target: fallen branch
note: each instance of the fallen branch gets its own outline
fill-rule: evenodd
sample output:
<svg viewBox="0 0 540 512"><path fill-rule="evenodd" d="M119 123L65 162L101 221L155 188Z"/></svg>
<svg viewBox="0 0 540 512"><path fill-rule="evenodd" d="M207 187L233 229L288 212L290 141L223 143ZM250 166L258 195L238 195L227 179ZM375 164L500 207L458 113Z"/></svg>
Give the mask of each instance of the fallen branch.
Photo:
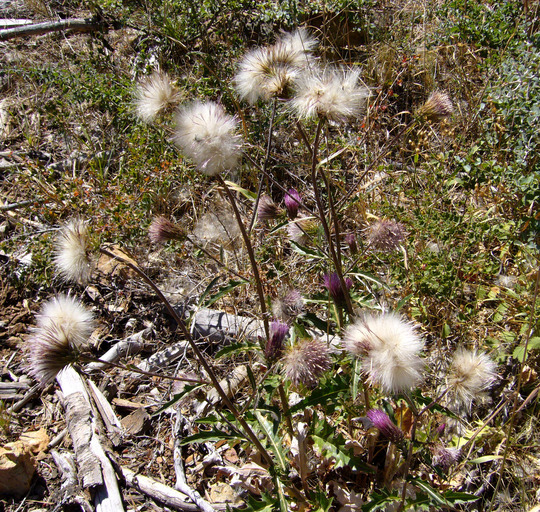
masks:
<svg viewBox="0 0 540 512"><path fill-rule="evenodd" d="M184 494L155 480L145 476L136 474L135 472L125 467L120 467L121 473L125 480L127 485L134 488L160 502L170 507L189 512L195 512L199 510L199 506L184 502Z"/></svg>
<svg viewBox="0 0 540 512"><path fill-rule="evenodd" d="M0 30L0 41L6 41L13 38L35 35L40 35L52 32L56 32L68 30L78 32L87 32L107 30L111 28L119 28L119 25L106 22L102 20L92 19L68 19L66 20L40 23L2 30Z"/></svg>

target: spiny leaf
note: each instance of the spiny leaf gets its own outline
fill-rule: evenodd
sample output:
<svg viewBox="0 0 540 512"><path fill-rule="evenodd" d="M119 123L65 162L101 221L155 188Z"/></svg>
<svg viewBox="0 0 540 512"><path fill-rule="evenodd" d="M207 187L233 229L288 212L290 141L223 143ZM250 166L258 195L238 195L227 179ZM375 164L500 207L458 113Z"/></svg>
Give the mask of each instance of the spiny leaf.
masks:
<svg viewBox="0 0 540 512"><path fill-rule="evenodd" d="M264 416L260 410L256 410L254 413L257 420L260 426L267 438L270 444L272 453L276 456L279 466L284 473L287 469L287 459L285 451L283 448L282 439L279 434L278 430L279 426L279 422L272 423Z"/></svg>
<svg viewBox="0 0 540 512"><path fill-rule="evenodd" d="M238 433L233 434L215 429L211 429L213 430L200 432L196 434L187 437L181 440L180 444L184 445L192 443L201 442L213 441L214 442L222 440L245 440L247 439Z"/></svg>

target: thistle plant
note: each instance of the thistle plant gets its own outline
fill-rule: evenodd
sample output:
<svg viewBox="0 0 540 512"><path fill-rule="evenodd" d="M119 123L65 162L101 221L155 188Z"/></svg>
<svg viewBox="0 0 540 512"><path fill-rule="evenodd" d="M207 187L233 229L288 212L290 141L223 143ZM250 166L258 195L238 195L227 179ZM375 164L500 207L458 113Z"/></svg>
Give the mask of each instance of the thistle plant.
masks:
<svg viewBox="0 0 540 512"><path fill-rule="evenodd" d="M228 113L224 104L199 98L178 106L174 136L180 162L199 171L231 205L249 260L249 268L233 268L195 243L187 227L162 216L153 218L148 231L151 242L162 245L171 241L194 246L235 277L249 278L255 287L259 306L249 312L265 329L258 346L240 341L231 349L249 353L250 396L242 402L229 397L217 378L212 357L205 355L192 337L188 321L180 315L153 279L132 261L101 247L101 253L123 262L156 294L176 323L180 335L187 340L205 375L204 382L213 385L227 411L214 420L254 447L274 480L269 501L283 512L294 509L315 509L314 497L328 492L328 482L320 483L331 471L337 486L352 474L366 482L365 496L381 481L399 510L413 506L426 486L412 475L423 463L443 472L454 466L463 452L454 445L451 435L435 429L440 416L470 415L473 403L497 381L496 365L485 351L455 350L445 376L431 368L425 354L431 347L418 324L409 320L403 312L391 312L387 299L365 283L381 281L363 271L359 263L365 255L377 258L381 252L392 253L410 243L402 222L384 219L371 223L362 236L357 220L342 204L355 191L330 165L334 132L352 130L369 107L370 89L362 83L360 68L322 63L314 56L317 40L304 29L279 36L273 45L250 50L239 62L232 82L240 103L251 109L263 101L272 104L266 146L256 150L238 132L239 116ZM59 296L44 307L28 341L29 373L42 383L50 382L64 366L92 359L81 355L95 326L93 315L71 296ZM64 281L87 285L95 269L87 223L73 219L62 228L56 247L54 262ZM179 99L170 77L160 73L139 86L135 102L138 116L148 124ZM286 183L276 177L277 167L273 168L274 130L293 127L301 147L293 155L291 179ZM448 96L437 91L416 112L418 117L436 122L451 116L453 108ZM226 180L229 172L241 177L244 170L257 175L256 192ZM293 253L302 278L288 277ZM452 499L451 493L442 492L438 504ZM271 258L277 254L283 259L271 268ZM255 198L251 203L243 202L245 197Z"/></svg>

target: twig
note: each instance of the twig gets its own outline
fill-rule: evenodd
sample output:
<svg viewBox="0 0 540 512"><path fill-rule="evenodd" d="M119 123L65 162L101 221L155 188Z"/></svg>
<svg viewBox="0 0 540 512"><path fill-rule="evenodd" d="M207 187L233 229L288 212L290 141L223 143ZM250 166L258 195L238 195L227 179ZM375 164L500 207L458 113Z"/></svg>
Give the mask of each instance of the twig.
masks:
<svg viewBox="0 0 540 512"><path fill-rule="evenodd" d="M0 204L0 211L9 211L24 207L30 205L34 203L34 201L30 200L24 200L26 201L15 202L17 203L5 204Z"/></svg>

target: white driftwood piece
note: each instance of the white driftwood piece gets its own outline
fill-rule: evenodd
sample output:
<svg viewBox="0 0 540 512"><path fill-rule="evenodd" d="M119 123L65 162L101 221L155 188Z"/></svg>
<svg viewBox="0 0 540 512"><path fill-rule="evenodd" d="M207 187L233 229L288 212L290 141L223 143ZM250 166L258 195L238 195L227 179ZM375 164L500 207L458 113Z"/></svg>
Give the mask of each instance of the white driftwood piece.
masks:
<svg viewBox="0 0 540 512"><path fill-rule="evenodd" d="M122 500L113 466L104 451L99 439L96 412L93 408L83 379L73 368L68 366L56 376L64 397L64 405L66 412L66 421L73 444L77 463L79 479L84 488L92 488L94 492L95 507L97 512L120 512L124 511Z"/></svg>
<svg viewBox="0 0 540 512"><path fill-rule="evenodd" d="M200 510L198 506L190 503L186 503L184 494L151 478L138 474L126 467L120 467L122 474L128 486L132 487L166 505L183 511L194 512Z"/></svg>
<svg viewBox="0 0 540 512"><path fill-rule="evenodd" d="M195 312L191 322L191 333L194 339L198 341L203 339L215 343L221 344L232 340L245 339L252 341L256 341L260 338L265 338L265 333L263 323L255 319L243 316L231 314L206 308L201 308Z"/></svg>
<svg viewBox="0 0 540 512"><path fill-rule="evenodd" d="M104 354L100 358L101 362L93 362L87 365L87 370L96 370L108 367L107 366L106 362L115 362L124 357L128 357L136 354L141 350L144 340L149 336L152 331L152 326L136 333L117 343L113 346Z"/></svg>

